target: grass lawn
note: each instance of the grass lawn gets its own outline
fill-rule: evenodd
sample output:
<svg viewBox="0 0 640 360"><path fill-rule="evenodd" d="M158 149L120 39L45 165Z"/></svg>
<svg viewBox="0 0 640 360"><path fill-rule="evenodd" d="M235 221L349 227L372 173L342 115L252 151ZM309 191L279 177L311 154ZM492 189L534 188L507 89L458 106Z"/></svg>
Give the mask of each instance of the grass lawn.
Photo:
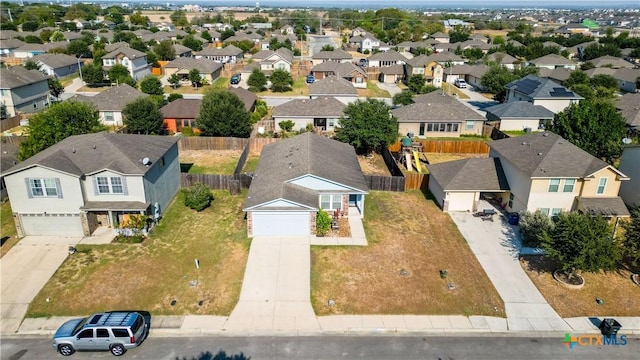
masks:
<svg viewBox="0 0 640 360"><path fill-rule="evenodd" d="M404 193L371 191L365 200L364 225L369 245L365 247L348 246L340 247L312 247L311 296L313 307L318 315L339 314L385 314L478 315L505 316L503 302L448 214L442 212L431 199L427 199L421 191L409 191ZM448 280L441 279L439 271L447 268ZM449 290L447 286L448 281L455 283L455 290ZM332 308L327 305L329 298L336 302Z"/></svg>
<svg viewBox="0 0 640 360"><path fill-rule="evenodd" d="M537 256L526 256L521 259L521 265L525 271L548 302L561 317L596 316L638 316L640 312L640 288L631 281L629 271L623 270L616 272L586 273L581 274L585 280L585 286L580 289L568 289L552 278L552 272L559 268L548 261L544 261L543 257ZM597 296L603 300L605 304L601 305L596 303Z"/></svg>
<svg viewBox="0 0 640 360"><path fill-rule="evenodd" d="M76 91L79 92L94 92L98 93L106 90L112 87L113 86L104 86L96 87L86 86L86 85L81 87Z"/></svg>
<svg viewBox="0 0 640 360"><path fill-rule="evenodd" d="M215 199L211 207L199 212L186 208L183 203L183 195L179 194L166 211L163 219L150 238L139 244L78 245L78 252L68 257L30 305L26 317L86 315L93 312L114 309L137 309L149 311L156 315L202 314L219 315L229 315L238 301L249 250L250 242L246 235L246 226L241 206L247 192L232 197L228 191L213 191ZM194 262L197 258L200 262L200 270L196 269ZM195 279L197 286L190 286Z"/></svg>
<svg viewBox="0 0 640 360"><path fill-rule="evenodd" d="M377 86L376 81L371 81L371 80L367 82L366 89L357 89L358 93L358 96L366 97L385 98L389 98L391 97L390 93L386 90L382 90Z"/></svg>
<svg viewBox="0 0 640 360"><path fill-rule="evenodd" d="M456 95L459 99L467 99L471 98L455 86L451 84L444 82L443 81L442 85L444 89L447 94L452 96Z"/></svg>
<svg viewBox="0 0 640 360"><path fill-rule="evenodd" d="M461 154L449 153L425 153L427 159L430 164L435 164L444 162L457 160L469 158L484 158L488 157L488 154L477 154L465 153Z"/></svg>
<svg viewBox="0 0 640 360"><path fill-rule="evenodd" d="M225 174L232 175L239 160L242 151L236 150L222 150L218 151L204 150L185 150L180 152L179 157L180 163L184 165L188 164L192 164L187 173L194 174Z"/></svg>
<svg viewBox="0 0 640 360"><path fill-rule="evenodd" d="M12 210L9 201L3 201L0 206L0 239L1 237L0 257L4 256L14 245L18 243L19 239L16 237L17 233L14 222L12 214Z"/></svg>
<svg viewBox="0 0 640 360"><path fill-rule="evenodd" d="M284 92L274 92L270 90L265 91L256 93L256 95L261 96L309 96L309 91L308 87L306 83L306 77L301 77L294 80L293 84L290 91Z"/></svg>

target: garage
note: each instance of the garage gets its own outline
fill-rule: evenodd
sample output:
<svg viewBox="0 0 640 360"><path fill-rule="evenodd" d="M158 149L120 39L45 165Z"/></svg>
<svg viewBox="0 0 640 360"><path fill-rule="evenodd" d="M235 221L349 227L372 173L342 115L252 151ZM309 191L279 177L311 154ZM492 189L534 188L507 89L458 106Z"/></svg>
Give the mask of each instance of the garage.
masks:
<svg viewBox="0 0 640 360"><path fill-rule="evenodd" d="M20 220L24 234L26 235L41 236L83 236L83 231L80 214L45 214L40 213L36 214L20 214Z"/></svg>
<svg viewBox="0 0 640 360"><path fill-rule="evenodd" d="M252 212L253 236L293 236L310 235L310 212Z"/></svg>
<svg viewBox="0 0 640 360"><path fill-rule="evenodd" d="M447 192L447 196L448 206L447 211L472 211L473 209L476 198L479 197L476 192Z"/></svg>

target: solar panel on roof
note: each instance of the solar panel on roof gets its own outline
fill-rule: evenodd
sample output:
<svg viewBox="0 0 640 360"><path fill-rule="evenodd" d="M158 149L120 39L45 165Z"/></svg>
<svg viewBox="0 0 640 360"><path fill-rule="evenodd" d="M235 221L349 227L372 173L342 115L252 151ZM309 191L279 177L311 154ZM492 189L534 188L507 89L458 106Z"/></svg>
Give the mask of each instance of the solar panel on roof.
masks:
<svg viewBox="0 0 640 360"><path fill-rule="evenodd" d="M520 91L528 95L532 93L539 87L540 83L539 81L531 79L524 79L520 81L517 84L518 91Z"/></svg>
<svg viewBox="0 0 640 360"><path fill-rule="evenodd" d="M570 97L574 95L571 91L567 91L566 88L560 87L554 87L550 94L553 97Z"/></svg>

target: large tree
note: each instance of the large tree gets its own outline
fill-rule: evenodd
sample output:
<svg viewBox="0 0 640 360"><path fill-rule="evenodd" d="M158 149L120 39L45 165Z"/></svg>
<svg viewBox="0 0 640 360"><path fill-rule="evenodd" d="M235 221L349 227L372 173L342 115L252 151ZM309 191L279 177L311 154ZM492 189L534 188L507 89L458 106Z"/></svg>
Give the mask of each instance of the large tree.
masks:
<svg viewBox="0 0 640 360"><path fill-rule="evenodd" d="M148 75L140 81L140 90L144 93L151 95L164 95L162 84L160 80L156 76Z"/></svg>
<svg viewBox="0 0 640 360"><path fill-rule="evenodd" d="M621 246L613 236L613 227L603 217L574 212L558 214L554 221L554 225L547 233L542 236L542 245L547 255L561 263L563 270L572 273L576 271L583 271L596 272L602 270L613 270L618 266L621 259Z"/></svg>
<svg viewBox="0 0 640 360"><path fill-rule="evenodd" d="M83 77L84 82L91 85L104 83L104 71L102 67L101 63L93 63L82 67L81 70Z"/></svg>
<svg viewBox="0 0 640 360"><path fill-rule="evenodd" d="M135 82L130 75L129 70L125 66L120 64L116 64L110 68L108 73L111 83L120 84L125 83L135 87Z"/></svg>
<svg viewBox="0 0 640 360"><path fill-rule="evenodd" d="M394 142L398 136L398 126L397 119L389 114L390 108L384 101L369 98L366 100L358 100L347 105L344 111L345 116L340 118L339 123L340 127L336 128L336 136L338 140L353 145L359 153L363 153L367 154L373 151L380 152L385 147Z"/></svg>
<svg viewBox="0 0 640 360"><path fill-rule="evenodd" d="M236 137L248 138L251 132L250 113L245 110L245 105L237 95L226 90L212 89L206 93L202 101L199 115L194 126L201 130L201 135L207 136Z"/></svg>
<svg viewBox="0 0 640 360"><path fill-rule="evenodd" d="M105 130L99 120L98 112L91 105L76 101L71 100L56 104L49 108L32 116L29 120L28 135L27 140L20 144L19 159L24 160L68 137L72 135L78 135Z"/></svg>
<svg viewBox="0 0 640 360"><path fill-rule="evenodd" d="M577 146L594 156L604 160L611 164L620 156L623 148L622 140L626 134L626 123L623 117L611 103L604 101L582 101L577 104L572 104L561 112L556 114L554 119L547 128Z"/></svg>
<svg viewBox="0 0 640 360"><path fill-rule="evenodd" d="M201 51L203 47L203 43L192 35L186 35L182 40L182 45L183 45L189 48L194 51Z"/></svg>
<svg viewBox="0 0 640 360"><path fill-rule="evenodd" d="M627 257L630 261L631 265L635 265L640 272L640 206L636 206L630 210L631 217L630 221L622 223L625 230L625 238L624 243Z"/></svg>
<svg viewBox="0 0 640 360"><path fill-rule="evenodd" d="M169 61L175 59L176 56L172 41L170 40L164 40L154 46L153 50L157 55L160 60L165 61Z"/></svg>
<svg viewBox="0 0 640 360"><path fill-rule="evenodd" d="M267 83L267 79L264 73L258 68L254 68L247 81L247 85L249 86L249 90L253 92L257 92L264 91Z"/></svg>
<svg viewBox="0 0 640 360"><path fill-rule="evenodd" d="M505 86L509 83L524 77L530 74L537 74L538 69L535 67L517 67L512 70L498 64L492 64L487 72L481 77L481 83L490 93L494 94L494 99L501 102L505 101L506 95L506 91Z"/></svg>
<svg viewBox="0 0 640 360"><path fill-rule="evenodd" d="M123 110L124 117L123 122L126 125L129 132L140 134L161 134L163 131L163 116L156 104L151 98L152 97L142 96L127 104Z"/></svg>
<svg viewBox="0 0 640 360"><path fill-rule="evenodd" d="M293 83L293 80L290 73L285 70L281 69L276 69L278 70L273 71L270 77L271 83L271 90L275 92L283 92L290 91Z"/></svg>

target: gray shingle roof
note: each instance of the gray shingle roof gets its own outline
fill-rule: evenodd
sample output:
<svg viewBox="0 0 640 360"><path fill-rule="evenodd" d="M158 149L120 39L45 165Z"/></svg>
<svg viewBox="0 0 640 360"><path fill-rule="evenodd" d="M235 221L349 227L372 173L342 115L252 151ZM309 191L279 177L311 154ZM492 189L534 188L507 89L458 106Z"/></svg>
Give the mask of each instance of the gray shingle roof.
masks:
<svg viewBox="0 0 640 360"><path fill-rule="evenodd" d="M596 67L601 67L610 65L615 68L634 68L635 65L623 59L607 55L605 56L599 57L595 59L589 61Z"/></svg>
<svg viewBox="0 0 640 360"><path fill-rule="evenodd" d="M78 101L89 103L94 105L95 108L100 111L122 111L127 104L140 97L147 97L148 95L139 91L136 89L126 84L120 84L120 85L112 87L93 96L86 96L78 95L72 98Z"/></svg>
<svg viewBox="0 0 640 360"><path fill-rule="evenodd" d="M312 67L311 72L328 72L340 77L345 77L350 74L355 73L359 73L366 77L366 72L363 71L363 69L357 66L352 63L341 63L333 62L329 61L329 62L320 63Z"/></svg>
<svg viewBox="0 0 640 360"><path fill-rule="evenodd" d="M451 52L439 52L441 53L436 53L428 56L424 55L420 55L408 60L407 63L415 67L418 66L423 66L428 64L432 62L445 63L449 61L456 62L460 62L465 61L461 57Z"/></svg>
<svg viewBox="0 0 640 360"><path fill-rule="evenodd" d="M498 140L488 143L491 149L498 153L501 159L508 161L529 177L586 177L599 170L609 167L607 163L593 156L556 134L549 132L541 132L528 135Z"/></svg>
<svg viewBox="0 0 640 360"><path fill-rule="evenodd" d="M313 209L318 209L318 192L287 183L291 180L306 175L313 175L364 192L368 190L353 147L351 145L308 132L280 142L267 145L262 150L254 178L249 189L244 208L248 209L278 199L284 199L305 205Z"/></svg>
<svg viewBox="0 0 640 360"><path fill-rule="evenodd" d="M576 71L566 68L561 68L549 69L544 67L539 69L539 76L544 78L548 78L553 80L562 82L568 79L573 71Z"/></svg>
<svg viewBox="0 0 640 360"><path fill-rule="evenodd" d="M178 55L185 53L192 53L192 49L183 45L179 44L173 44L173 48L177 56Z"/></svg>
<svg viewBox="0 0 640 360"><path fill-rule="evenodd" d="M36 64L39 62L43 64L47 65L55 69L69 66L78 65L78 59L72 56L64 54L54 54L45 53L45 54L36 55L32 59Z"/></svg>
<svg viewBox="0 0 640 360"><path fill-rule="evenodd" d="M340 101L332 97L321 97L314 99L295 99L274 107L272 113L274 117L292 116L293 117L300 116L307 117L311 116L324 117L333 117L337 118L345 115L343 111L346 105Z"/></svg>
<svg viewBox="0 0 640 360"><path fill-rule="evenodd" d="M12 89L47 80L48 76L37 70L28 70L21 66L12 66L14 67L0 69L0 88L5 89Z"/></svg>
<svg viewBox="0 0 640 360"><path fill-rule="evenodd" d="M204 58L198 59L186 57L179 57L167 63L164 67L167 68L188 69L186 70L196 69L202 74L211 74L220 69L223 65L215 61Z"/></svg>
<svg viewBox="0 0 640 360"><path fill-rule="evenodd" d="M17 156L19 152L19 146L14 144L4 143L4 141L1 145L0 162L0 173L2 173L9 169L15 165L19 162Z"/></svg>
<svg viewBox="0 0 640 360"><path fill-rule="evenodd" d="M20 47L26 44L26 43L18 39L3 39L0 43L0 48L5 49L15 49Z"/></svg>
<svg viewBox="0 0 640 360"><path fill-rule="evenodd" d="M529 62L538 66L551 65L576 65L574 62L562 56L555 54L549 54L544 56L531 60Z"/></svg>
<svg viewBox="0 0 640 360"><path fill-rule="evenodd" d="M213 48L209 47L205 48L201 51L196 53L197 56L237 56L244 53L243 51L237 47L233 45L229 45L222 48Z"/></svg>
<svg viewBox="0 0 640 360"><path fill-rule="evenodd" d="M506 89L513 89L518 92L525 94L533 99L582 99L584 98L576 94L552 80L543 78L533 75L528 75L521 79L513 81L505 86Z"/></svg>
<svg viewBox="0 0 640 360"><path fill-rule="evenodd" d="M485 120L481 115L466 106L453 97L435 91L430 93L414 97L414 103L391 110L391 114L397 118L398 122L435 122L437 121L462 122L466 120Z"/></svg>
<svg viewBox="0 0 640 360"><path fill-rule="evenodd" d="M198 117L200 110L202 99L188 99L180 98L182 99L177 99L165 105L160 109L165 119L194 119Z"/></svg>
<svg viewBox="0 0 640 360"><path fill-rule="evenodd" d="M147 157L155 164L179 139L175 137L121 134L101 132L89 134L71 136L50 147L9 169L7 174L16 172L37 165L61 171L78 177L104 170L110 170L118 173L132 175L143 175L151 168L142 164L140 159Z"/></svg>
<svg viewBox="0 0 640 360"><path fill-rule="evenodd" d="M554 119L555 113L540 105L533 105L532 103L525 101L513 101L492 106L485 109L487 115L492 114L499 118L517 118L526 119L530 118L539 119Z"/></svg>
<svg viewBox="0 0 640 360"><path fill-rule="evenodd" d="M381 73L387 75L400 75L404 74L404 65L400 64L393 64L395 65L381 67L380 70Z"/></svg>
<svg viewBox="0 0 640 360"><path fill-rule="evenodd" d="M627 93L618 99L616 106L626 121L628 126L633 127L640 127L640 93Z"/></svg>
<svg viewBox="0 0 640 360"><path fill-rule="evenodd" d="M358 96L357 90L350 82L340 77L333 76L329 76L325 78L310 84L309 85L309 94L312 96Z"/></svg>
<svg viewBox="0 0 640 360"><path fill-rule="evenodd" d="M621 197L578 197L578 201L587 213L591 215L614 216L631 216Z"/></svg>
<svg viewBox="0 0 640 360"><path fill-rule="evenodd" d="M497 62L501 64L514 64L519 62L519 60L512 56L506 53L502 52L495 52L497 53L488 54L487 56L487 60Z"/></svg>
<svg viewBox="0 0 640 360"><path fill-rule="evenodd" d="M103 56L104 59L112 59L116 57L120 54L124 54L127 58L133 59L141 57L146 57L146 53L137 50L129 47L120 47L110 52Z"/></svg>
<svg viewBox="0 0 640 360"><path fill-rule="evenodd" d="M390 61L401 61L406 62L407 58L401 54L393 50L391 50L384 52L380 52L372 55L367 59L371 60Z"/></svg>
<svg viewBox="0 0 640 360"><path fill-rule="evenodd" d="M339 60L352 59L352 55L340 49L336 49L332 51L321 51L317 53L312 56L312 59L325 60Z"/></svg>
<svg viewBox="0 0 640 360"><path fill-rule="evenodd" d="M430 175L442 186L443 190L448 191L462 190L467 191L492 191L509 190L509 185L505 176L499 158L471 158L459 160L427 165Z"/></svg>
<svg viewBox="0 0 640 360"><path fill-rule="evenodd" d="M243 88L239 87L229 87L227 90L237 95L243 102L245 106L245 110L250 111L252 110L258 99L257 95Z"/></svg>

